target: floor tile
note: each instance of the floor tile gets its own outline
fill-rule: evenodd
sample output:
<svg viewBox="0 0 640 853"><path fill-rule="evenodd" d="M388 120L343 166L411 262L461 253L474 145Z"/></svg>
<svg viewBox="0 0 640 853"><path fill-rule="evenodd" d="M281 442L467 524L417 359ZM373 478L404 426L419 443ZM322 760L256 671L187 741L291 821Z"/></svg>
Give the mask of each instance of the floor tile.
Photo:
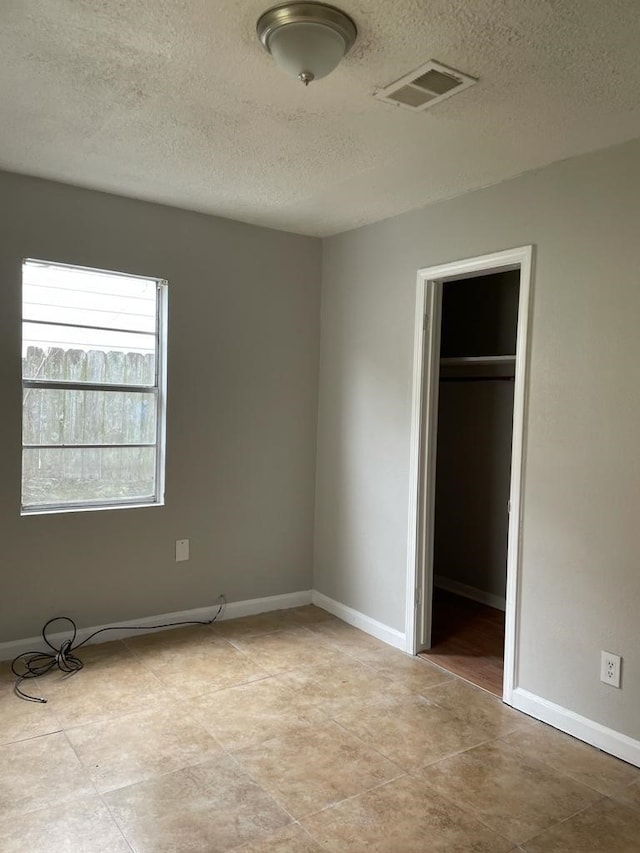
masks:
<svg viewBox="0 0 640 853"><path fill-rule="evenodd" d="M524 754L543 762L606 795L612 794L620 787L640 779L640 770L616 758L542 723L537 723L504 738L505 742Z"/></svg>
<svg viewBox="0 0 640 853"><path fill-rule="evenodd" d="M151 652L157 649L167 648L175 649L214 642L215 638L211 632L214 625L188 625L185 626L157 631L141 631L126 638L123 642L128 649L137 651L141 654L146 651Z"/></svg>
<svg viewBox="0 0 640 853"><path fill-rule="evenodd" d="M221 637L227 639L234 639L260 636L282 630L290 626L292 621L284 615L287 611L274 611L253 616L222 620L213 624L210 628L213 636Z"/></svg>
<svg viewBox="0 0 640 853"><path fill-rule="evenodd" d="M238 849L238 853L323 853L324 848L320 847L299 824L293 824L261 840L249 843Z"/></svg>
<svg viewBox="0 0 640 853"><path fill-rule="evenodd" d="M383 649L355 650L351 652L355 657L371 666L387 677L404 685L415 692L419 693L423 690L450 681L454 677L438 667L432 665L421 658L408 655L403 652L387 646Z"/></svg>
<svg viewBox="0 0 640 853"><path fill-rule="evenodd" d="M623 804L636 809L640 811L640 781L618 788L610 795L616 800Z"/></svg>
<svg viewBox="0 0 640 853"><path fill-rule="evenodd" d="M408 688L391 680L370 667L356 660L347 658L336 664L296 669L276 677L279 682L292 690L299 699L303 698L313 705L327 717L334 717L356 706L380 701L383 697L393 696L402 697L410 694Z"/></svg>
<svg viewBox="0 0 640 853"><path fill-rule="evenodd" d="M268 673L275 674L297 668L323 664L332 664L344 661L346 656L336 649L321 642L308 631L301 629L291 629L254 638L233 640L234 645Z"/></svg>
<svg viewBox="0 0 640 853"><path fill-rule="evenodd" d="M206 851L221 853L291 823L291 817L227 755L216 760L107 793L104 798L121 830L137 853L202 853Z"/></svg>
<svg viewBox="0 0 640 853"><path fill-rule="evenodd" d="M327 611L312 604L289 609L280 612L293 622L302 625L310 626L315 624L340 622L340 620Z"/></svg>
<svg viewBox="0 0 640 853"><path fill-rule="evenodd" d="M207 692L249 682L264 677L268 674L252 657L243 654L226 640L215 638L207 628L204 638L200 632L190 639L183 635L174 646L172 635L178 633L173 631L137 639L129 644L137 658L165 687L169 688L172 696L196 696Z"/></svg>
<svg viewBox="0 0 640 853"><path fill-rule="evenodd" d="M131 853L131 848L125 840L101 799L96 796L85 796L16 818L0 820L0 850L4 853Z"/></svg>
<svg viewBox="0 0 640 853"><path fill-rule="evenodd" d="M503 735L535 725L531 718L504 704L501 699L481 688L458 679L454 679L446 683L423 691L422 695L453 714L458 718L474 725L481 725L487 736L486 739Z"/></svg>
<svg viewBox="0 0 640 853"><path fill-rule="evenodd" d="M189 626L181 628L148 633L141 633L125 639L123 643L129 652L134 654L137 659L142 660L150 667L161 665L167 661L175 658L180 659L198 650L207 650L212 646L225 641L213 634L213 626Z"/></svg>
<svg viewBox="0 0 640 853"><path fill-rule="evenodd" d="M87 770L98 791L103 792L135 783L159 775L204 762L221 754L221 746L191 716L179 710L178 705L171 704L111 720L67 730L68 738L80 760Z"/></svg>
<svg viewBox="0 0 640 853"><path fill-rule="evenodd" d="M376 749L407 771L417 771L424 766L486 741L488 736L480 721L476 724L466 719L460 719L451 712L420 696L412 694L402 698L389 698L372 705L359 705L336 717L338 723L371 747Z"/></svg>
<svg viewBox="0 0 640 853"><path fill-rule="evenodd" d="M347 851L351 853L444 853L500 853L513 849L511 843L485 827L477 820L435 792L421 780L406 776L303 819L302 823L324 848L336 852Z"/></svg>
<svg viewBox="0 0 640 853"><path fill-rule="evenodd" d="M257 744L274 737L287 734L307 728L310 723L322 722L326 717L312 702L288 688L273 677L269 677L262 680L204 695L185 703L185 706L202 725L209 732L227 749L233 750Z"/></svg>
<svg viewBox="0 0 640 853"><path fill-rule="evenodd" d="M525 853L637 853L640 849L640 813L605 798L567 820L557 825L522 846Z"/></svg>
<svg viewBox="0 0 640 853"><path fill-rule="evenodd" d="M373 787L403 773L397 766L347 733L332 721L304 733L275 738L260 745L234 753L246 770L296 818Z"/></svg>
<svg viewBox="0 0 640 853"><path fill-rule="evenodd" d="M427 853L640 853L640 771L511 709L497 699L433 665L397 651L312 605L203 626L188 626L80 648L84 669L70 678L56 672L27 685L50 700L46 705L23 702L12 694L13 680L6 665L0 668L0 850L10 853L199 853L230 850L248 853Z"/></svg>
<svg viewBox="0 0 640 853"><path fill-rule="evenodd" d="M423 777L442 794L477 815L486 825L518 845L583 808L601 796L597 792L556 771L547 765L529 758L500 741L493 741L427 767L423 772Z"/></svg>
<svg viewBox="0 0 640 853"><path fill-rule="evenodd" d="M307 625L308 630L317 635L325 642L338 648L346 653L362 651L361 652L381 650L389 648L387 644L358 629L339 620L335 619L312 623Z"/></svg>
<svg viewBox="0 0 640 853"><path fill-rule="evenodd" d="M68 741L64 733L55 733L21 741L0 747L0 819L14 814L23 819L25 813L64 803L87 794L94 794L95 790Z"/></svg>
<svg viewBox="0 0 640 853"><path fill-rule="evenodd" d="M55 732L61 730L61 724L55 715L50 704L31 702L21 699L14 693L14 685L15 679L8 679L0 679L0 745ZM43 688L40 679L29 679L22 683L22 690L31 695L41 695Z"/></svg>
<svg viewBox="0 0 640 853"><path fill-rule="evenodd" d="M114 648L92 646L81 649L78 653L84 665L81 670L71 675L64 674L58 671L41 678L43 695L47 698L52 710L64 728L93 723L138 711L146 705L163 701L166 697L166 690L154 674L147 669L121 644L108 644Z"/></svg>

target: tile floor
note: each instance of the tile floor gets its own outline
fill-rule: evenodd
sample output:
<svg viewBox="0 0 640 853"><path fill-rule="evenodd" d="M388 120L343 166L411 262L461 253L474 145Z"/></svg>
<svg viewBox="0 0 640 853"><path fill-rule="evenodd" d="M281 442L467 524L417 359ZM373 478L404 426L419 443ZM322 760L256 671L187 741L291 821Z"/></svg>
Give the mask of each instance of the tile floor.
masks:
<svg viewBox="0 0 640 853"><path fill-rule="evenodd" d="M179 629L82 649L85 668L71 679L52 674L28 685L50 699L46 706L23 702L15 698L6 665L0 675L0 852L11 853L214 853L231 850L247 853L500 853L505 850L526 853L640 853L640 771L509 709L493 696L420 659L411 659L312 606L198 627Z"/></svg>

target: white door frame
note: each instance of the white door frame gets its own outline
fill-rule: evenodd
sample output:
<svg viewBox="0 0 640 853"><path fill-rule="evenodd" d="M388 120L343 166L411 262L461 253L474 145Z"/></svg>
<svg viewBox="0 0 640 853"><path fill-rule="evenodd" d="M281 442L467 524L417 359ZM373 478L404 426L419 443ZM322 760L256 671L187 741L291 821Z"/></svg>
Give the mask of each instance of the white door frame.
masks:
<svg viewBox="0 0 640 853"><path fill-rule="evenodd" d="M418 271L417 282L410 458L410 480L406 628L407 653L415 654L425 646L425 638L431 635L431 602L433 583L433 550L439 361L442 290L445 282L456 279L468 278L516 269L520 269L520 280L515 375L508 537L503 701L511 705L513 691L517 685L517 634L519 618L519 578L520 574L523 459L525 432L525 411L528 383L528 338L533 246L517 248L422 269Z"/></svg>

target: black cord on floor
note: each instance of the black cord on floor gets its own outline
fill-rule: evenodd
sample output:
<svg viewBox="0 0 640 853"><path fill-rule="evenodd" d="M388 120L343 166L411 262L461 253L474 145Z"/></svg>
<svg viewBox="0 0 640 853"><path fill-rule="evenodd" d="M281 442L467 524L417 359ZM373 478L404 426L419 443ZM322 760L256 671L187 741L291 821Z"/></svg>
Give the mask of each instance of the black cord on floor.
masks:
<svg viewBox="0 0 640 853"><path fill-rule="evenodd" d="M83 662L73 653L89 642L92 638L104 632L116 630L141 631L192 625L210 625L218 619L225 605L225 597L221 595L218 610L212 619L183 621L147 626L111 626L96 630L82 641L76 644L77 627L73 619L65 616L52 618L46 622L42 629L42 638L51 651L31 651L20 654L11 662L11 669L16 678L14 693L23 700L46 704L47 699L29 695L20 688L25 680L42 676L56 668L67 674L74 674L83 668ZM53 645L47 637L47 630L51 624L58 621L64 621L70 624L72 633L70 638L61 643L59 648Z"/></svg>

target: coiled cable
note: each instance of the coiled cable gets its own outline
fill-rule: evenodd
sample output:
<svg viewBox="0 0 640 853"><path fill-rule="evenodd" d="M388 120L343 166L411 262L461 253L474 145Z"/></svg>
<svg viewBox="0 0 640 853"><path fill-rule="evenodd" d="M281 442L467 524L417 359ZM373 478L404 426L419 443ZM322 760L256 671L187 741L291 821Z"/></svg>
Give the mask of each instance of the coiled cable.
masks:
<svg viewBox="0 0 640 853"><path fill-rule="evenodd" d="M15 657L11 664L11 670L16 677L14 691L18 697L26 701L41 703L48 703L46 698L29 695L22 690L21 686L25 680L42 676L57 668L64 673L71 675L76 673L85 666L75 652L96 636L104 632L118 630L135 631L156 630L191 625L210 625L218 619L226 603L224 598L221 594L218 610L211 620L195 620L181 621L148 626L110 626L96 630L76 645L77 627L73 619L66 616L54 617L46 622L42 629L42 639L51 651L27 651ZM70 625L71 637L65 640L57 648L47 636L47 631L54 622L66 622Z"/></svg>

